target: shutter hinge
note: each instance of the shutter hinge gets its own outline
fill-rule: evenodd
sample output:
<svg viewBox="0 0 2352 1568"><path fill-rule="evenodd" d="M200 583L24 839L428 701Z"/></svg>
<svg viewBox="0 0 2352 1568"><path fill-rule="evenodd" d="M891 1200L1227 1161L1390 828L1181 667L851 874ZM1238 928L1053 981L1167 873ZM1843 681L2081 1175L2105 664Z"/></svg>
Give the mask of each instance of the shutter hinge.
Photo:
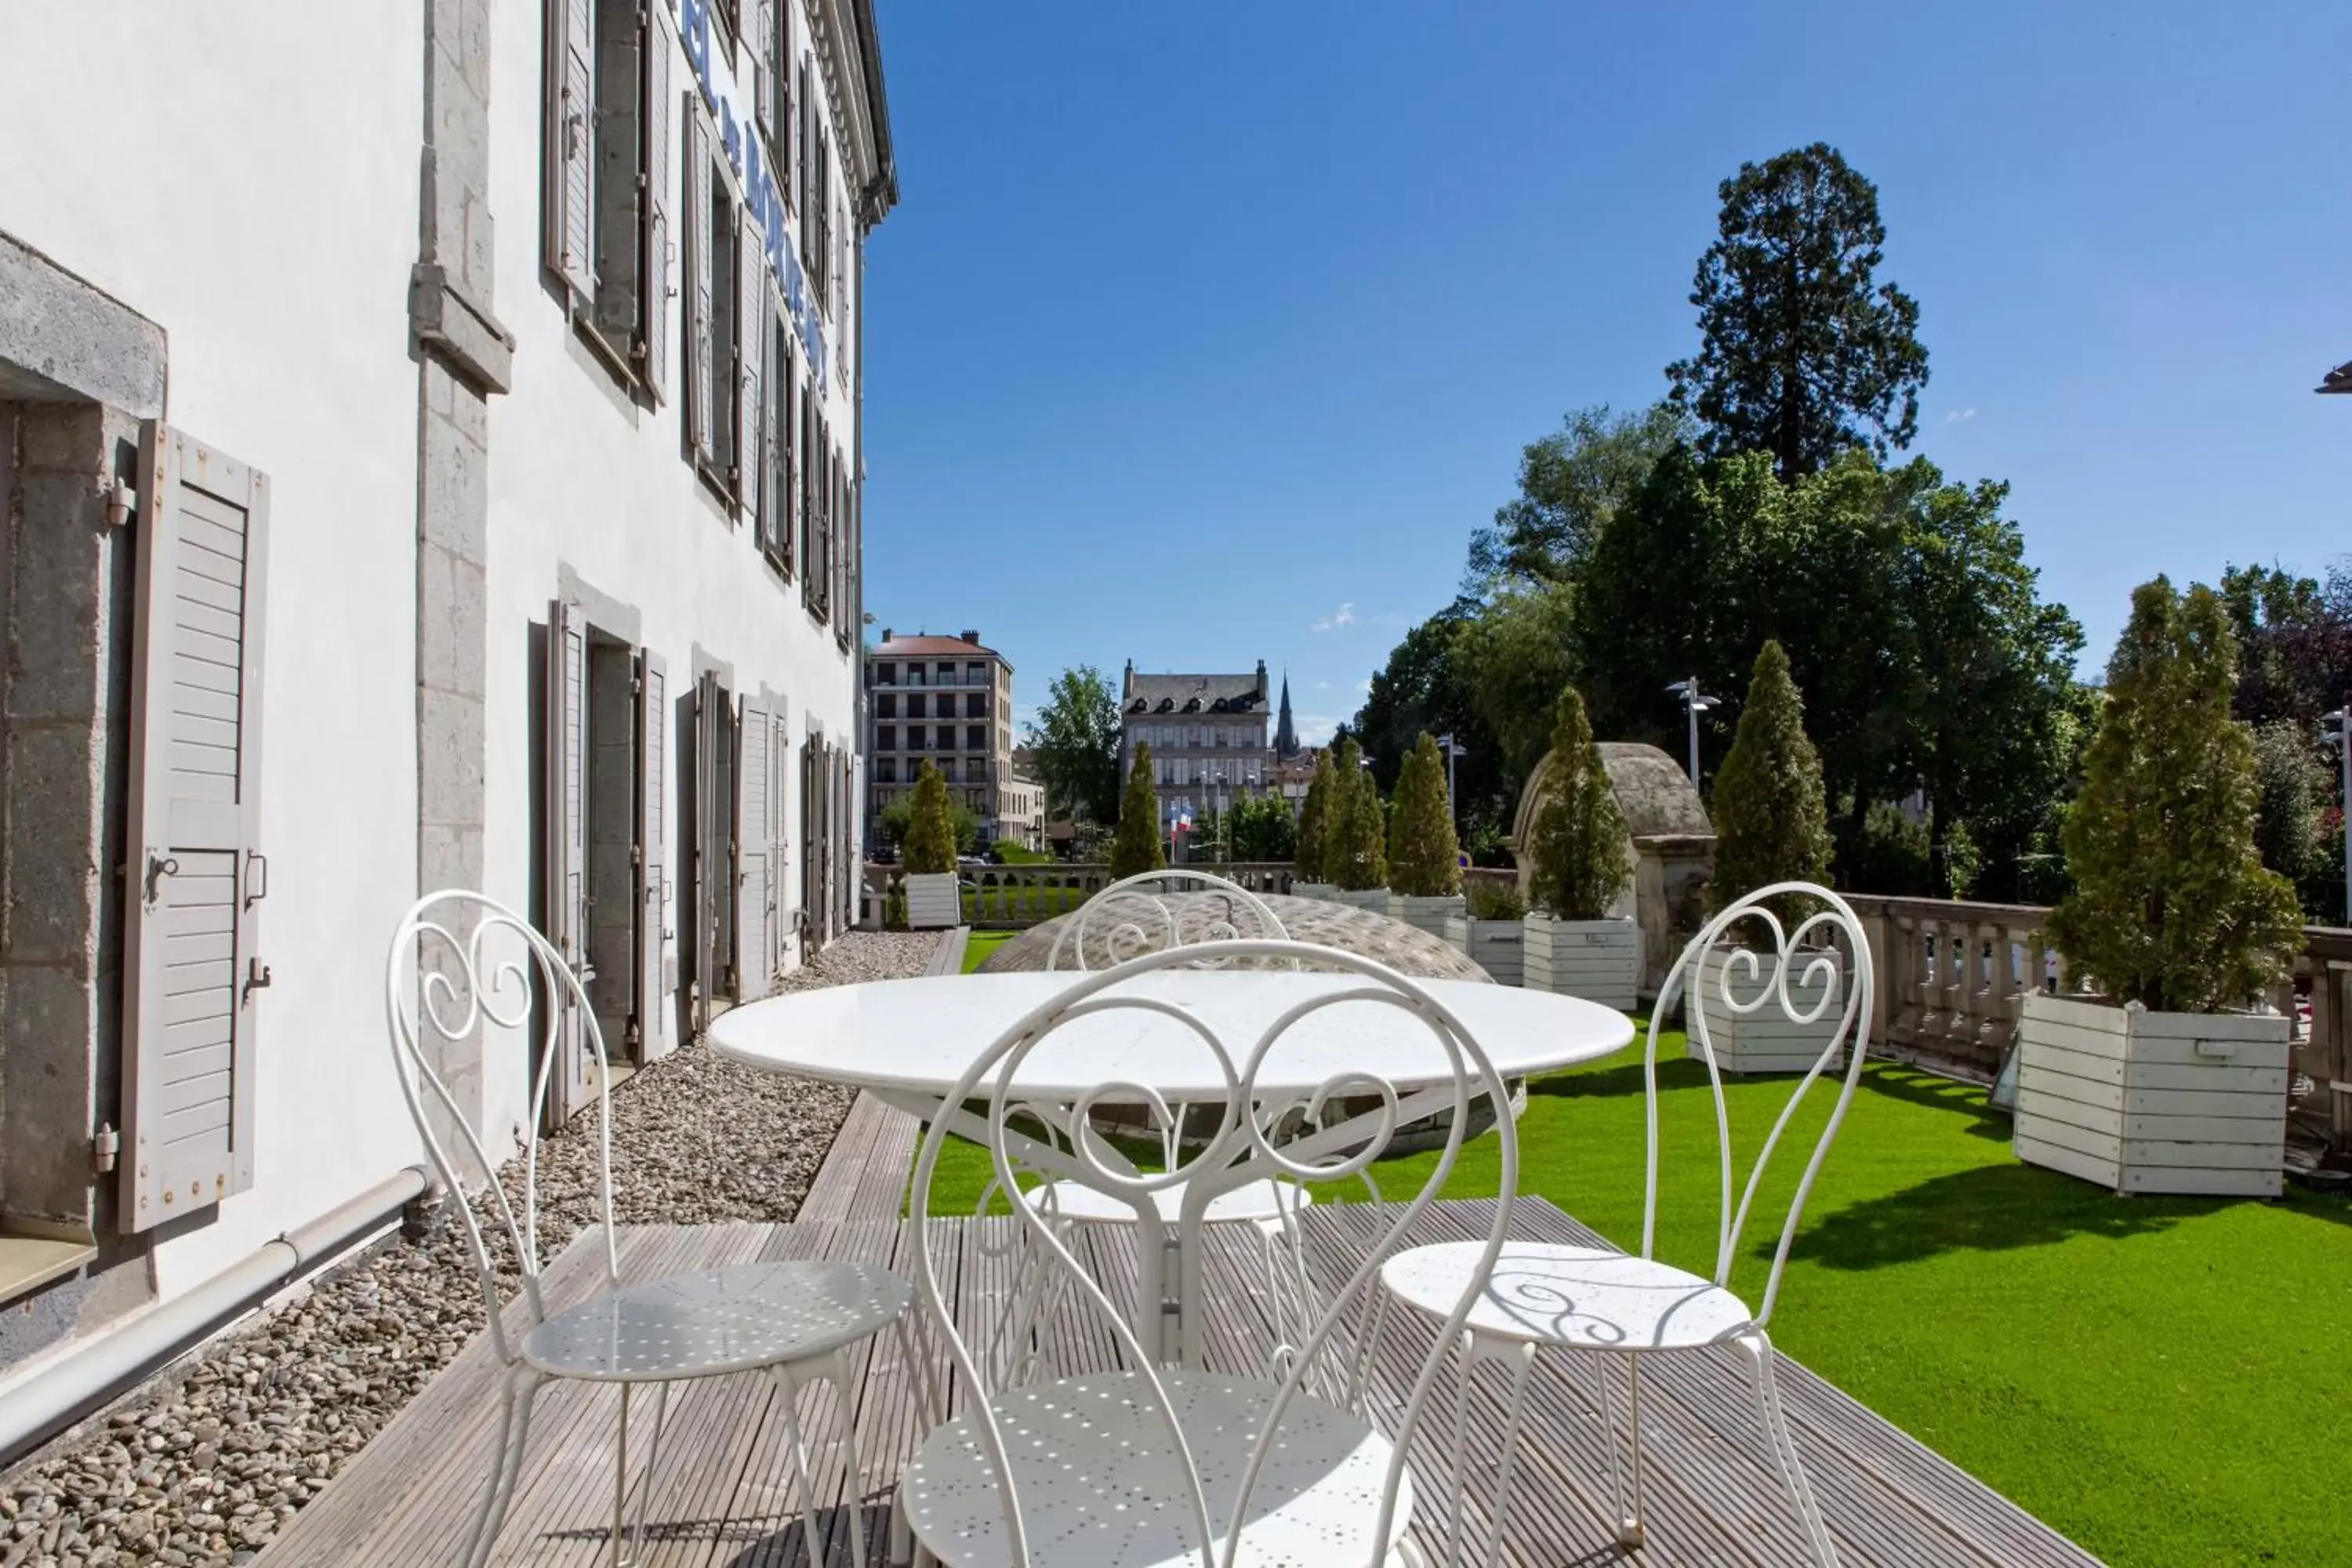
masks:
<svg viewBox="0 0 2352 1568"><path fill-rule="evenodd" d="M120 1147L120 1134L108 1123L103 1123L90 1141L90 1156L93 1172L101 1174L115 1171Z"/></svg>
<svg viewBox="0 0 2352 1568"><path fill-rule="evenodd" d="M126 481L117 480L105 493L107 526L116 528L127 526L137 506L138 497L132 486Z"/></svg>

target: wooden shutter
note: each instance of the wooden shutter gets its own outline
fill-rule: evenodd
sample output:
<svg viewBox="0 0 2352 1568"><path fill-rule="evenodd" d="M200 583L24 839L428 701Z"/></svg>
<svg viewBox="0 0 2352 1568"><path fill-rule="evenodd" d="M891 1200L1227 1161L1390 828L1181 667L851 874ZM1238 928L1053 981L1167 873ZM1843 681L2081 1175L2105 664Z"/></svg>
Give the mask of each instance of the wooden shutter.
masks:
<svg viewBox="0 0 2352 1568"><path fill-rule="evenodd" d="M798 404L798 372L792 367L794 357L791 332L779 317L778 384L774 390L781 449L775 456L774 468L777 484L777 525L781 563L788 574L798 569L798 542L795 531L801 509L795 504Z"/></svg>
<svg viewBox="0 0 2352 1568"><path fill-rule="evenodd" d="M790 868L792 865L789 781L793 771L787 700L781 693L773 699L767 738L770 808L767 828L768 850L769 918L773 969L782 968L787 931L785 921Z"/></svg>
<svg viewBox="0 0 2352 1568"><path fill-rule="evenodd" d="M251 1187L254 1178L257 994L270 982L257 951L258 906L268 891L268 865L257 846L268 491L266 477L156 422L142 430L131 701L121 1112L126 1144L120 1163L121 1228L136 1233Z"/></svg>
<svg viewBox="0 0 2352 1568"><path fill-rule="evenodd" d="M799 224L799 249L804 264L807 258L807 224L810 212L808 195L814 159L812 115L814 95L812 91L807 64L803 60L798 70L800 112L796 125L795 171L798 176L793 188L793 199Z"/></svg>
<svg viewBox="0 0 2352 1568"><path fill-rule="evenodd" d="M594 258L592 316L607 342L625 348L632 347L640 321L639 285L644 239L640 205L645 161L643 83L645 61L642 11L607 1L595 13L597 62L592 146Z"/></svg>
<svg viewBox="0 0 2352 1568"><path fill-rule="evenodd" d="M801 849L800 929L804 961L818 942L817 922L821 918L822 900L819 879L823 863L817 848L817 826L821 787L821 737L811 731L802 745L800 832Z"/></svg>
<svg viewBox="0 0 2352 1568"><path fill-rule="evenodd" d="M695 831L691 846L695 958L695 1017L697 1029L708 1026L714 999L722 985L719 920L730 906L727 890L731 879L727 864L725 804L719 797L721 730L728 722L726 704L714 675L705 671L698 679L694 710L695 742L693 761Z"/></svg>
<svg viewBox="0 0 2352 1568"><path fill-rule="evenodd" d="M736 996L746 1002L767 995L772 969L770 961L772 936L768 924L772 891L768 880L767 830L771 807L768 778L770 706L763 697L745 696L741 701L735 808L736 839L735 918L739 950Z"/></svg>
<svg viewBox="0 0 2352 1568"><path fill-rule="evenodd" d="M747 220L738 226L734 357L737 425L734 446L734 487L737 500L749 515L755 509L758 480L764 463L762 359L761 347L767 294L761 237L758 226Z"/></svg>
<svg viewBox="0 0 2352 1568"><path fill-rule="evenodd" d="M584 296L591 291L593 197L591 167L593 75L591 0L546 0L549 34L547 49L544 198L545 204L544 247L549 266L574 290Z"/></svg>
<svg viewBox="0 0 2352 1568"><path fill-rule="evenodd" d="M724 413L711 408L713 247L719 237L713 233L711 190L711 132L709 123L694 94L686 94L688 132L685 151L683 228L687 237L686 326L687 362L682 398L688 447L703 462L713 461L714 423Z"/></svg>
<svg viewBox="0 0 2352 1568"><path fill-rule="evenodd" d="M663 401L667 384L670 316L669 253L673 226L670 211L670 132L672 119L671 62L676 44L662 7L646 7L645 91L646 128L642 176L645 194L644 255L641 263L641 321L636 345L639 374L655 402Z"/></svg>
<svg viewBox="0 0 2352 1568"><path fill-rule="evenodd" d="M666 666L659 654L642 649L637 656L636 741L639 825L636 876L637 918L635 923L635 1017L641 1058L648 1061L667 1051L669 1011L665 983L669 855L666 819L668 721Z"/></svg>
<svg viewBox="0 0 2352 1568"><path fill-rule="evenodd" d="M545 934L584 986L592 976L587 953L586 838L587 629L584 613L575 604L551 603L548 636L545 765ZM547 999L562 1010L555 1032L555 1059L547 1101L550 1120L563 1121L586 1106L590 1084L583 1020L566 994Z"/></svg>

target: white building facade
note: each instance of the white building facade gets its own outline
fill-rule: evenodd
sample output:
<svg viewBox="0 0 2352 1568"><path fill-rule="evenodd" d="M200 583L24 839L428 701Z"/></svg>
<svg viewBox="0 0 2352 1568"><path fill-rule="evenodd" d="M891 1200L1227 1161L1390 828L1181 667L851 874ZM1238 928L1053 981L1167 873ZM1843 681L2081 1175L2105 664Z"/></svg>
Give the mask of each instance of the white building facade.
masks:
<svg viewBox="0 0 2352 1568"><path fill-rule="evenodd" d="M529 915L583 971L614 1066L649 1062L848 927L860 831L861 287L865 237L897 196L871 0L370 0L318 24L268 0L187 7L50 6L16 22L0 58L0 117L18 154L0 163L0 463L8 670L0 700L7 925L0 958L0 1389L417 1162L383 1031L383 943L421 891L473 887ZM464 1110L504 1144L529 1116L522 1037L491 1032L441 1063ZM558 1073L559 1115L589 1093L586 1062ZM110 80L103 113L89 97L98 61Z"/></svg>

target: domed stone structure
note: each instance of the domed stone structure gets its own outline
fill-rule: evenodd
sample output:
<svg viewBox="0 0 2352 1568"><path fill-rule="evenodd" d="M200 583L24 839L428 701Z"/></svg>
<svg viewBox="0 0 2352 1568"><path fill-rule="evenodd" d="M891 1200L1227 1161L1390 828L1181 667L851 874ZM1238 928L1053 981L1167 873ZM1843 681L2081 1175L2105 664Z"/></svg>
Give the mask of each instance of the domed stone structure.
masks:
<svg viewBox="0 0 2352 1568"><path fill-rule="evenodd" d="M1697 788L1673 758L1656 746L1630 742L1601 742L1599 747L1632 842L1635 880L1612 912L1637 920L1643 937L1642 993L1654 996L1684 942L1703 924L1705 887L1712 878L1715 833ZM1517 860L1522 891L1530 885L1532 870L1526 850L1536 809L1555 758L1549 752L1534 769L1521 796L1508 844Z"/></svg>
<svg viewBox="0 0 2352 1568"><path fill-rule="evenodd" d="M1371 958L1407 976L1490 983L1490 977L1463 952L1432 933L1381 914L1330 901L1269 894L1259 896L1292 939L1331 947ZM1253 934L1245 915L1236 918L1231 910L1232 896L1213 888L1153 894L1175 919L1180 942L1210 941L1213 927L1227 921ZM1002 946L978 967L980 973L1043 972L1061 929L1076 916L1064 915L1029 930ZM1164 944L1164 932L1137 922L1145 934L1140 951L1155 951ZM1066 950L1065 967L1076 967Z"/></svg>

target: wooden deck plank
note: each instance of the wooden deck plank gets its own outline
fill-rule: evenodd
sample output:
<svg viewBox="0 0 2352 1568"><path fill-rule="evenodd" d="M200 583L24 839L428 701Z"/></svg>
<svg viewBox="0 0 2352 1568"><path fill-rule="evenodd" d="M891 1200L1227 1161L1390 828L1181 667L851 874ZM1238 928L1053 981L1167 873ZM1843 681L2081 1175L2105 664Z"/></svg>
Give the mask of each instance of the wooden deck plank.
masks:
<svg viewBox="0 0 2352 1568"><path fill-rule="evenodd" d="M1557 1356L1539 1358L1503 1560L1516 1568L1690 1563L1775 1568L1804 1563L1802 1544L1757 1435L1748 1387L1736 1362L1713 1355L1647 1359L1643 1374L1649 1545L1621 1552L1611 1539L1605 1448ZM2096 1568L2093 1558L1783 1356L1780 1390L1822 1506L1847 1561L1860 1568ZM263 1553L266 1568L365 1563L396 1568L446 1562L465 1531L487 1474L497 1377L484 1340L462 1352ZM687 1385L674 1395L646 1559L666 1568L797 1568L809 1562L789 1500L783 1426L772 1383L741 1375ZM897 1218L913 1121L853 1111L832 1214L873 1216L768 1225L631 1227L622 1233L623 1276L633 1280L721 1262L793 1258L857 1258L913 1277L917 1229ZM581 1568L601 1562L612 1500L614 1390L560 1384L542 1398L520 1488L494 1563ZM875 1489L862 1500L870 1564L885 1561L890 1489L922 1436L912 1369L887 1335L856 1350L853 1420ZM1273 1314L1255 1232L1232 1226L1212 1242L1205 1357L1218 1370L1257 1372L1273 1342ZM968 1330L992 1329L1015 1282L1011 1219L929 1221L924 1227L955 1316ZM1463 1503L1470 1546L1483 1552L1498 1458L1504 1370L1487 1365L1474 1385ZM1430 1546L1442 1541L1454 1391L1450 1367L1435 1387L1436 1411L1412 1442L1417 1535ZM1118 1342L1098 1313L1067 1296L1042 1330L1047 1373L1068 1376L1118 1365ZM1392 1311L1378 1343L1371 1408L1393 1414L1431 1340L1435 1323ZM1075 1244L1122 1312L1133 1297L1135 1236L1121 1226L1082 1227ZM848 1562L847 1468L831 1452L818 1465L818 1547L827 1565ZM1327 1289L1361 1243L1368 1209L1308 1213L1306 1234ZM602 1279L592 1247L570 1247L542 1279L552 1306L584 1298ZM1481 1235L1491 1205L1474 1202L1435 1205L1413 1228L1417 1242ZM1516 1234L1590 1243L1592 1234L1546 1203L1518 1205ZM825 1394L809 1393L801 1406L812 1437L826 1427ZM633 1427L633 1480L646 1447Z"/></svg>

